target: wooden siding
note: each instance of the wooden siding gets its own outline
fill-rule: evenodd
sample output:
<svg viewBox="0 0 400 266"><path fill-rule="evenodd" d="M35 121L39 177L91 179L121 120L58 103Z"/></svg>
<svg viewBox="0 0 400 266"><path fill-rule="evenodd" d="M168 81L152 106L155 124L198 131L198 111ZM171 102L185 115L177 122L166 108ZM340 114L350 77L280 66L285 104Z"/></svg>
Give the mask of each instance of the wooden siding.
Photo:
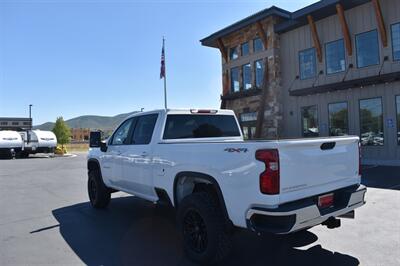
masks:
<svg viewBox="0 0 400 266"><path fill-rule="evenodd" d="M299 51L313 47L313 43L310 29L308 25L292 30L281 35L280 51L282 67L282 80L284 117L283 121L284 137L301 137L301 123L300 110L301 106L317 105L320 131L320 136L328 136L329 125L328 120L328 103L347 101L349 110L349 134L360 135L359 120L359 99L382 97L384 124L384 147L363 147L363 159L396 161L400 162L400 148L397 144L397 128L388 128L387 119L393 119L396 125L396 116L395 95L400 95L400 82L391 83L320 94L297 97L289 97L289 89L293 90L305 88L315 85L334 84L343 80L345 72L327 75L325 64L325 44L343 38L343 35L338 15L335 15L315 22L323 50L323 59L321 63L317 62L317 74L321 69L325 72L316 79L302 80L296 78L299 74ZM353 64L354 68L349 70L346 80L362 78L377 75L382 65L379 65L358 69L356 59L357 53L355 47L355 35L361 33L376 29L379 33L375 15L372 4L370 2L344 12L347 20L351 36L353 51L353 55L349 57L346 51L345 55L347 68L349 64ZM382 73L388 73L400 71L400 61L393 62L392 47L391 25L400 22L400 0L380 0L383 15L388 37L388 46L384 49L379 36L380 58L381 64L385 55L390 59L384 63Z"/></svg>

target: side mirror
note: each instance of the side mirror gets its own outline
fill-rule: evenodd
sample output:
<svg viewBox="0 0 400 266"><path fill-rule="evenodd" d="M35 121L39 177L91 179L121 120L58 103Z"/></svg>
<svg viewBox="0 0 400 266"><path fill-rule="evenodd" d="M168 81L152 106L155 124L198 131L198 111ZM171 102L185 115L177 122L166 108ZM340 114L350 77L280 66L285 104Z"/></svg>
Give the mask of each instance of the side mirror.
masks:
<svg viewBox="0 0 400 266"><path fill-rule="evenodd" d="M90 132L90 142L89 146L92 148L96 148L100 147L101 143L101 132L97 131L93 131L95 132Z"/></svg>

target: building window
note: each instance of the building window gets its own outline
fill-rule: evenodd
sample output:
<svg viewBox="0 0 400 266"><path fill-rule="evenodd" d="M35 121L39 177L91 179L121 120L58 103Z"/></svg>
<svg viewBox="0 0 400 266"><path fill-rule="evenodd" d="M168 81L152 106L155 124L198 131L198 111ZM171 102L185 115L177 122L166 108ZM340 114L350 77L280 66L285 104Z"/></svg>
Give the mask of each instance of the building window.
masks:
<svg viewBox="0 0 400 266"><path fill-rule="evenodd" d="M251 139L255 139L256 137L256 127L254 126L243 126L242 129L243 134L243 138L246 140Z"/></svg>
<svg viewBox="0 0 400 266"><path fill-rule="evenodd" d="M305 50L299 52L300 75L301 80L302 79L307 79L315 77L316 73L316 53L315 48Z"/></svg>
<svg viewBox="0 0 400 266"><path fill-rule="evenodd" d="M393 55L393 60L400 60L400 23L398 23L391 26L392 43Z"/></svg>
<svg viewBox="0 0 400 266"><path fill-rule="evenodd" d="M317 106L316 105L312 106L302 107L301 110L302 125L303 137L317 137L319 136L318 117L318 113Z"/></svg>
<svg viewBox="0 0 400 266"><path fill-rule="evenodd" d="M19 125L19 122L12 122L12 125L15 126Z"/></svg>
<svg viewBox="0 0 400 266"><path fill-rule="evenodd" d="M263 82L264 72L264 64L262 58L261 60L255 61L255 82L256 88L261 88Z"/></svg>
<svg viewBox="0 0 400 266"><path fill-rule="evenodd" d="M245 139L254 139L256 136L256 126L257 116L257 112L246 112L248 113L244 113L240 114L240 123L242 127L242 129L243 135Z"/></svg>
<svg viewBox="0 0 400 266"><path fill-rule="evenodd" d="M339 103L333 103L328 105L329 119L329 132L330 136L339 136L348 135L348 107L347 102L343 102Z"/></svg>
<svg viewBox="0 0 400 266"><path fill-rule="evenodd" d="M230 72L231 78L231 92L238 92L240 90L239 73L239 68L237 67L233 68L232 68Z"/></svg>
<svg viewBox="0 0 400 266"><path fill-rule="evenodd" d="M243 86L245 90L251 89L252 85L252 78L251 67L251 63L242 66L242 74Z"/></svg>
<svg viewBox="0 0 400 266"><path fill-rule="evenodd" d="M251 112L247 113L244 113L240 114L240 121L243 122L252 122L257 120L257 114L259 113L255 112Z"/></svg>
<svg viewBox="0 0 400 266"><path fill-rule="evenodd" d="M356 42L357 60L357 64L358 68L360 68L379 64L380 60L379 55L379 49L378 34L376 30L367 32L356 35Z"/></svg>
<svg viewBox="0 0 400 266"><path fill-rule="evenodd" d="M264 46L262 41L261 38L255 38L253 41L253 50L256 54L256 52L260 52L264 50Z"/></svg>
<svg viewBox="0 0 400 266"><path fill-rule="evenodd" d="M326 64L326 68L327 74L332 74L341 72L345 71L346 66L345 65L345 52L344 43L343 39L340 40L328 43L325 46Z"/></svg>
<svg viewBox="0 0 400 266"><path fill-rule="evenodd" d="M230 60L234 60L238 58L239 56L238 49L239 51L238 46L235 47L231 48L230 49Z"/></svg>
<svg viewBox="0 0 400 266"><path fill-rule="evenodd" d="M399 146L400 144L400 96L396 96L396 100L397 122L397 140Z"/></svg>
<svg viewBox="0 0 400 266"><path fill-rule="evenodd" d="M0 124L4 126L4 125L8 125L8 122L1 122Z"/></svg>
<svg viewBox="0 0 400 266"><path fill-rule="evenodd" d="M245 44L244 42L241 46L241 55L244 56L248 55L249 53L249 44L247 41Z"/></svg>
<svg viewBox="0 0 400 266"><path fill-rule="evenodd" d="M367 146L369 145L374 146L383 146L384 142L383 121L382 101L381 98L374 98L370 99L360 100L360 126L361 144Z"/></svg>

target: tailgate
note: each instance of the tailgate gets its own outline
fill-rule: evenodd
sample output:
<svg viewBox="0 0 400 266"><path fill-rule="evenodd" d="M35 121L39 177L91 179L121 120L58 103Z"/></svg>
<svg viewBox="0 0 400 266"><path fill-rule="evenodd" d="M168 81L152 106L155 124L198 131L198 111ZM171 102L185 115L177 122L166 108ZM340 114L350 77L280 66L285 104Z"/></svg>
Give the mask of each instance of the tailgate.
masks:
<svg viewBox="0 0 400 266"><path fill-rule="evenodd" d="M293 140L279 141L278 146L280 161L280 202L283 203L314 195L325 193L340 188L361 182L358 172L359 162L359 137L339 137L337 138L328 138Z"/></svg>

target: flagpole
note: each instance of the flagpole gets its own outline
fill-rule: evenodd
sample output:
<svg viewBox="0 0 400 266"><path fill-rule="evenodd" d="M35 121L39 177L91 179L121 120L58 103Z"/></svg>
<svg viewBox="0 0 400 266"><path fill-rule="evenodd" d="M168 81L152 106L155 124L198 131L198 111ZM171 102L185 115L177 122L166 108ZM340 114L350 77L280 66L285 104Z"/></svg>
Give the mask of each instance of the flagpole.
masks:
<svg viewBox="0 0 400 266"><path fill-rule="evenodd" d="M166 66L165 49L165 39L163 36L163 40L164 54L164 74L165 72L164 77L164 101L165 109L167 109L167 97L166 80Z"/></svg>

